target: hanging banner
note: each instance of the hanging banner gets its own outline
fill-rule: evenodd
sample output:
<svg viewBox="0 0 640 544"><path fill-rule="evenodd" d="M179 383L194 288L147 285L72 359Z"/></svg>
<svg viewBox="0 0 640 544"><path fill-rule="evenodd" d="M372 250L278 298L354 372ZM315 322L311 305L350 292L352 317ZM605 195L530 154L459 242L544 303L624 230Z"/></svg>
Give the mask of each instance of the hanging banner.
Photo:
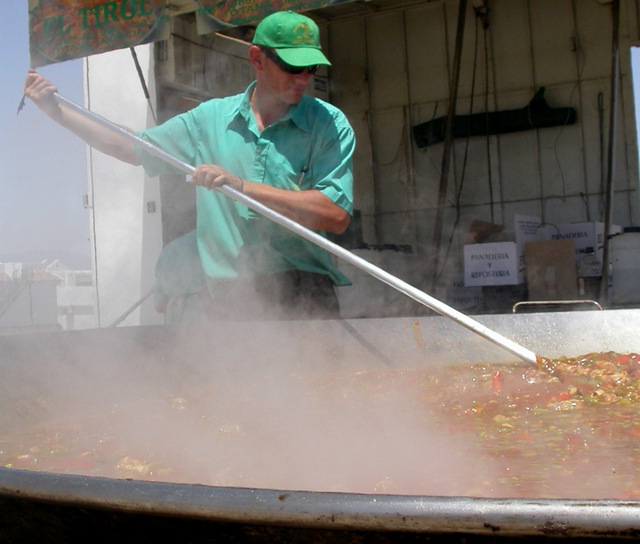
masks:
<svg viewBox="0 0 640 544"><path fill-rule="evenodd" d="M166 7L166 0L29 0L29 23L31 64L34 68L45 65L117 49L121 49L168 38L169 34L169 19Z"/></svg>
<svg viewBox="0 0 640 544"><path fill-rule="evenodd" d="M284 10L291 10L297 12L318 9L332 5L348 2L354 0L196 0L197 8L196 14L197 20L197 33L205 34L226 28L244 25L257 22L266 16L274 12Z"/></svg>

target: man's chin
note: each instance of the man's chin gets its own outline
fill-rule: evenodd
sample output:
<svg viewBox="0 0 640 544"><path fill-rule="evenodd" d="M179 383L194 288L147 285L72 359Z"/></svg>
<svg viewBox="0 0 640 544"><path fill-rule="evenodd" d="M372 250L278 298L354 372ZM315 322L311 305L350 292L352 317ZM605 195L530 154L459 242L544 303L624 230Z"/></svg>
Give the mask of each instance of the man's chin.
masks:
<svg viewBox="0 0 640 544"><path fill-rule="evenodd" d="M306 91L306 86L305 88L300 90L291 92L289 96L290 104L294 105L300 102Z"/></svg>

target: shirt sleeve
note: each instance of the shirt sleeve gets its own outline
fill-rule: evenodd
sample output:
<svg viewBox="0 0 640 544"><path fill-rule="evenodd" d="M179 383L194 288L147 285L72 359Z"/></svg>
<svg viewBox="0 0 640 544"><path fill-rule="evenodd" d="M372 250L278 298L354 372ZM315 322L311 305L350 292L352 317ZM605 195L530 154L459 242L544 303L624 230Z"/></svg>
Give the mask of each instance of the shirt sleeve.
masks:
<svg viewBox="0 0 640 544"><path fill-rule="evenodd" d="M333 202L341 207L351 215L353 211L353 174L352 157L355 147L355 133L343 113L336 109L333 116L334 120L326 129L314 168L313 176L316 181L313 187L319 190Z"/></svg>
<svg viewBox="0 0 640 544"><path fill-rule="evenodd" d="M196 118L192 112L186 112L170 119L158 126L143 131L135 132L139 137L155 145L167 153L191 166L195 166L199 133L199 126ZM136 146L136 153L148 176L156 176L162 174L184 173L184 171L172 165L165 160L154 155L139 146Z"/></svg>

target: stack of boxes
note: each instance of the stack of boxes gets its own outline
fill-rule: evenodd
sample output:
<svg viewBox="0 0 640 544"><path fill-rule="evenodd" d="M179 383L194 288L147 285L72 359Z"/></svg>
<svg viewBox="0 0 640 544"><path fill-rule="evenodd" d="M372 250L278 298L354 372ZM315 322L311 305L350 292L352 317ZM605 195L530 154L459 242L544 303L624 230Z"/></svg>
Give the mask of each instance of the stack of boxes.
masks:
<svg viewBox="0 0 640 544"><path fill-rule="evenodd" d="M466 287L483 286L503 286L527 284L530 300L564 300L577 298L576 266L589 247L593 249L602 263L604 242L604 223L593 222L568 223L556 225L542 225L538 217L516 216L514 222L514 241L466 244L463 249L464 255L464 283ZM622 231L619 226L614 226L611 234Z"/></svg>

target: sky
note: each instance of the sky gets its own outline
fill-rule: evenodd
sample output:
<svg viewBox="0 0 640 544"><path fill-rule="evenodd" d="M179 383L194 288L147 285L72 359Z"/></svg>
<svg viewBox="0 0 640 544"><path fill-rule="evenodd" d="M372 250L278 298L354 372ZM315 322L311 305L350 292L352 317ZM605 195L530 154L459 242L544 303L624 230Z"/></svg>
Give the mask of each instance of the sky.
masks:
<svg viewBox="0 0 640 544"><path fill-rule="evenodd" d="M52 122L29 101L18 115L16 113L23 94L24 82L30 63L28 29L28 2L24 0L0 0L0 19L2 26L0 41L3 58L0 62L2 81L0 94L0 262L13 261L39 262L43 259L59 259L74 268L88 268L90 262L89 213L83 206L83 196L87 191L85 147L81 141ZM83 98L81 60L73 60L37 69L57 85L59 93L73 101L82 104Z"/></svg>

